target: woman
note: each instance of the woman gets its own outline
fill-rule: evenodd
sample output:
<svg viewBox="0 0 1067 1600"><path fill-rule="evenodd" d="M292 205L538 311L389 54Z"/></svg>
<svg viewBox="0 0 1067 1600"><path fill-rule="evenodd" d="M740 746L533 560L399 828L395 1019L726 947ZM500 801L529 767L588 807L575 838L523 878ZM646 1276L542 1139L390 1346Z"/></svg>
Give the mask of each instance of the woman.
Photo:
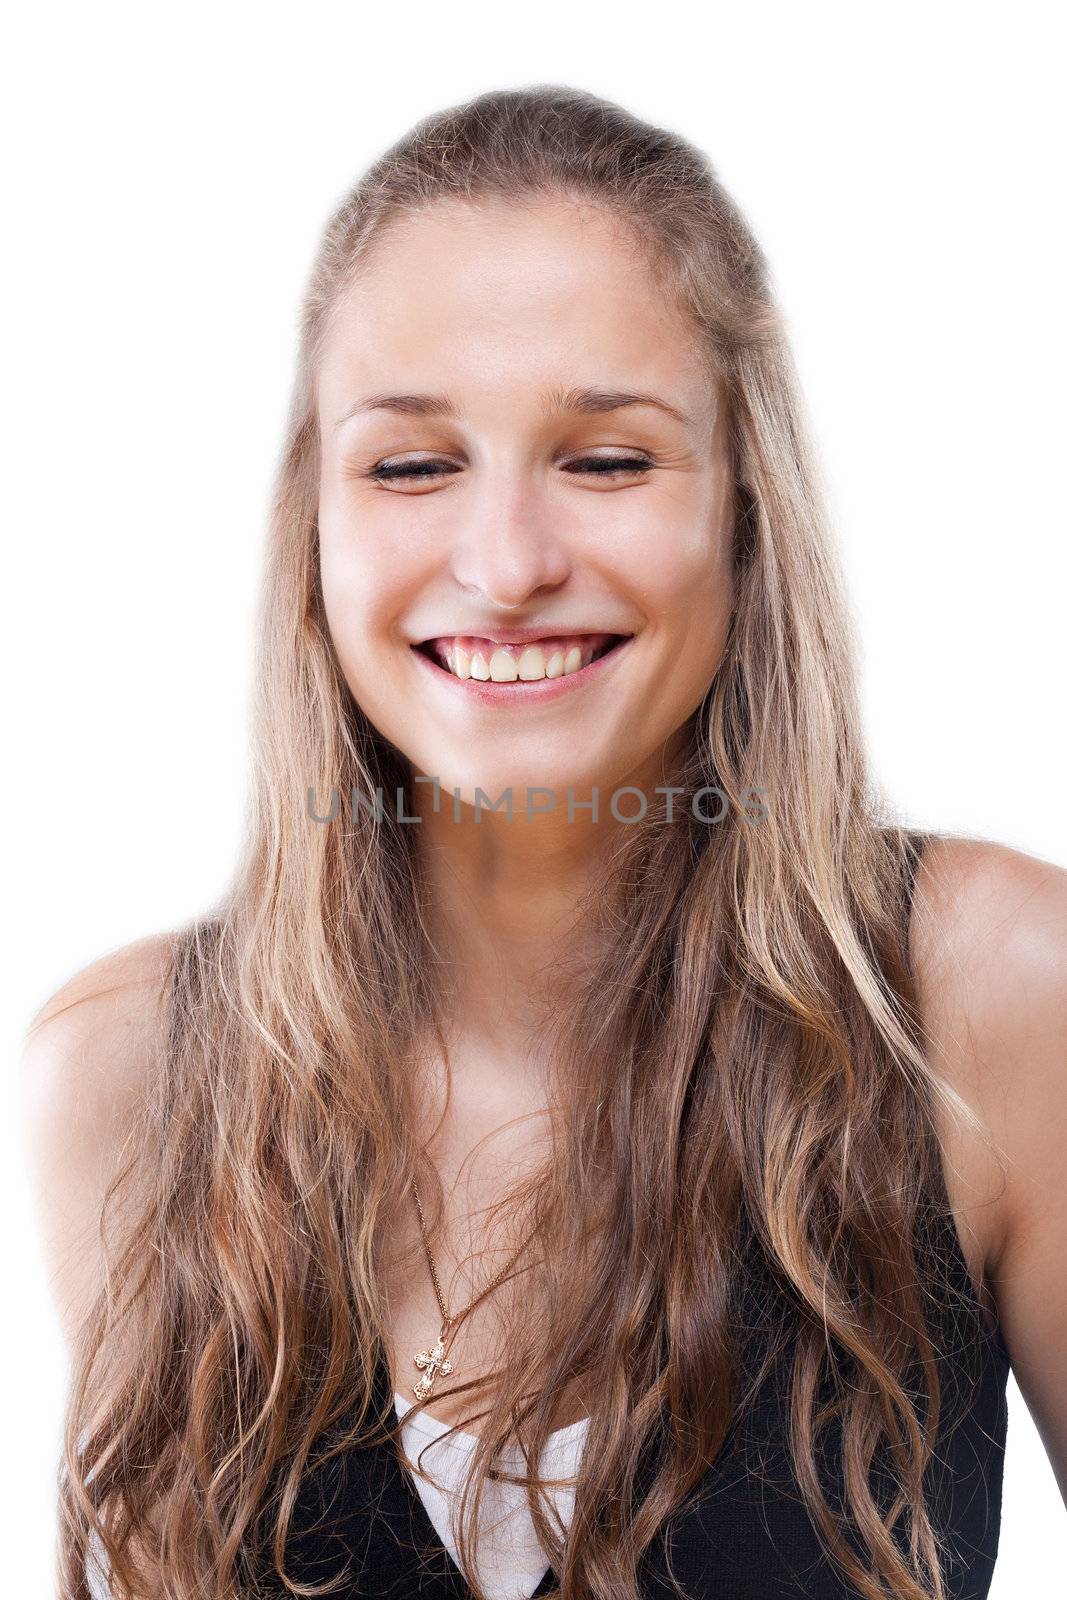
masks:
<svg viewBox="0 0 1067 1600"><path fill-rule="evenodd" d="M61 1491L62 1595L147 1595L639 1596L975 1598L986 1594L996 1551L1009 1358L1067 1493L1063 1037L1067 1031L1067 873L992 842L916 835L890 819L865 769L844 608L787 345L759 246L699 152L590 94L552 87L492 93L428 119L378 160L330 221L307 292L298 378L271 529L258 676L255 801L245 858L213 915L103 959L50 1000L32 1029L25 1068L46 1230L75 1365Z"/></svg>

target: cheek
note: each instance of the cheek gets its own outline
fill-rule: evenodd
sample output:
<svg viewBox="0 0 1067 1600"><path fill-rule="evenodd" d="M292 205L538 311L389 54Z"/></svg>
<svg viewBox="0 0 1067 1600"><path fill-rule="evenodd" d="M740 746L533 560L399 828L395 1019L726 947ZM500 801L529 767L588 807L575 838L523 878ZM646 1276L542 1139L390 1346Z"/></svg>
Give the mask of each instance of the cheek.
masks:
<svg viewBox="0 0 1067 1600"><path fill-rule="evenodd" d="M702 617L709 625L732 604L730 544L715 507L693 506L691 502L684 506L661 506L635 529L625 551L620 553L634 590L642 596L643 609L665 634L691 636L695 622Z"/></svg>
<svg viewBox="0 0 1067 1600"><path fill-rule="evenodd" d="M327 628L343 676L357 698L361 698L372 678L371 665L375 655L375 612L377 589L373 571L369 569L354 541L335 541L320 530L320 577Z"/></svg>
<svg viewBox="0 0 1067 1600"><path fill-rule="evenodd" d="M319 518L319 569L326 614L338 647L344 646L350 653L359 653L360 647L382 630L390 614L395 614L402 592L403 566L383 540L377 537L369 521L356 528L352 519L321 508Z"/></svg>
<svg viewBox="0 0 1067 1600"><path fill-rule="evenodd" d="M355 604L371 625L381 629L405 609L434 572L443 539L414 496L415 511L402 504L405 497L395 494L373 497L322 487L318 514L320 561L323 587L328 605L331 593L348 607Z"/></svg>
<svg viewBox="0 0 1067 1600"><path fill-rule="evenodd" d="M368 585L356 552L349 546L338 544L320 534L320 549L319 564L321 585L326 615L335 640L339 644L363 622L362 609L368 593Z"/></svg>
<svg viewBox="0 0 1067 1600"><path fill-rule="evenodd" d="M651 627L649 643L654 652L656 689L655 716L662 727L679 727L699 706L720 665L733 606L732 553L730 534L713 510L696 511L690 504L687 515L663 518L654 529L642 529L639 601Z"/></svg>

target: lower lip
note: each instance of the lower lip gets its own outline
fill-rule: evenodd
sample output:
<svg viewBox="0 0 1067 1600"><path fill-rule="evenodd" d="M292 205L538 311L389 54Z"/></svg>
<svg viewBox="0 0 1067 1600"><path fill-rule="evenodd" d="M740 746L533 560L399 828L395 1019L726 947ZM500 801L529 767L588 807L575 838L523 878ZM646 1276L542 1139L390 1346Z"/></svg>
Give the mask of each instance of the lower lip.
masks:
<svg viewBox="0 0 1067 1600"><path fill-rule="evenodd" d="M602 678L624 654L633 640L632 636L577 671L552 679L547 678L531 681L515 680L505 683L496 683L490 680L460 679L416 648L411 646L411 652L420 666L437 681L468 703L472 701L495 709L507 706L529 706L549 702Z"/></svg>

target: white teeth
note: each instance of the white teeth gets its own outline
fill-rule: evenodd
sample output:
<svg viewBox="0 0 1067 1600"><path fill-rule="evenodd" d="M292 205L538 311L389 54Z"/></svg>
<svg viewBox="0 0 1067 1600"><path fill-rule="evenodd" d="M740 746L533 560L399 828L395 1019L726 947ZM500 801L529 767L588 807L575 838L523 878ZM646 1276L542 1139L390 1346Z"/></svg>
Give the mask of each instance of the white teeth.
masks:
<svg viewBox="0 0 1067 1600"><path fill-rule="evenodd" d="M531 681L542 678L545 674L545 665L544 654L539 646L530 646L523 650L518 662L518 670L517 674L520 679Z"/></svg>
<svg viewBox="0 0 1067 1600"><path fill-rule="evenodd" d="M489 665L489 675L492 682L511 682L516 680L518 676L518 668L514 658L505 651L499 649L493 652Z"/></svg>
<svg viewBox="0 0 1067 1600"><path fill-rule="evenodd" d="M557 646L547 649L536 643L526 646L517 655L505 648L467 650L456 641L441 641L439 660L458 679L507 683L518 681L535 682L544 678L553 679L579 671L590 663L596 653L596 644L574 644L565 649Z"/></svg>

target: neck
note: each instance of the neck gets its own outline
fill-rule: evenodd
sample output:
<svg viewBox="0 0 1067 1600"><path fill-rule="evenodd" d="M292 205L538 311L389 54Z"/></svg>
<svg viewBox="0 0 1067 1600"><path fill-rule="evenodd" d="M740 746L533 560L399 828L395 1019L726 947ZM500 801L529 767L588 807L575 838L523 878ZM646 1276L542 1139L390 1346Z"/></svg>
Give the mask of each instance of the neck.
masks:
<svg viewBox="0 0 1067 1600"><path fill-rule="evenodd" d="M570 821L564 808L527 818L517 807L514 816L462 806L458 820L449 800L434 812L431 794L421 786L415 790L420 811L419 843L426 924L443 966L442 992L448 997L447 1029L479 1042L496 1061L521 1063L529 1071L526 1053L531 1035L551 1007L559 1006L595 951L589 907L597 905L609 858L633 827L614 818L606 801L613 789L628 784L651 796L656 785L665 783L663 754L652 764L601 789L599 817L578 810Z"/></svg>

